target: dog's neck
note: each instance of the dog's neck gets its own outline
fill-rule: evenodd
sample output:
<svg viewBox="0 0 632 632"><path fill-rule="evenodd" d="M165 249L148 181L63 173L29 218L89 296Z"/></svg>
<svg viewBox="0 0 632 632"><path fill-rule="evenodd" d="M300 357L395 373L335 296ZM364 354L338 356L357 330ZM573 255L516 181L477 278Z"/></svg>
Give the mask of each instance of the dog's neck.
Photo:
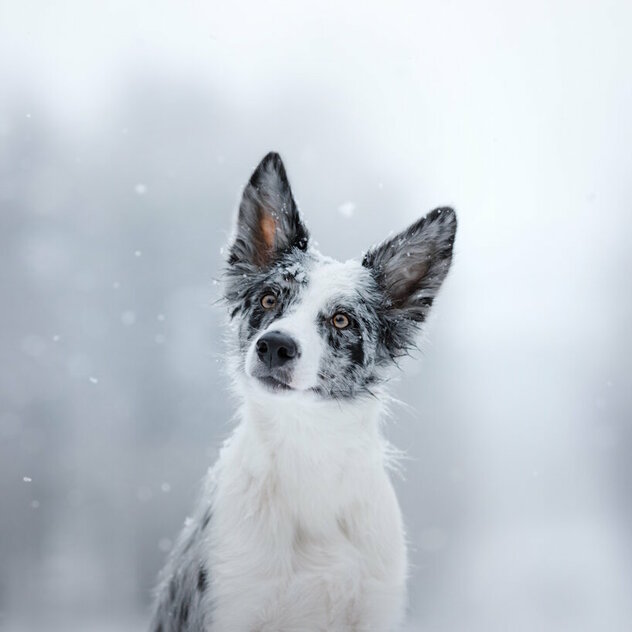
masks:
<svg viewBox="0 0 632 632"><path fill-rule="evenodd" d="M240 424L234 438L234 457L247 480L267 481L275 493L268 497L287 508L292 514L315 525L324 519L324 526L340 508L369 497L373 477L382 475L387 459L384 440L380 428L382 401L377 398L365 398L353 400L318 400L310 394L291 393L271 394L252 388L242 392L243 402L240 412Z"/></svg>
<svg viewBox="0 0 632 632"><path fill-rule="evenodd" d="M383 397L366 397L342 400L338 399L324 399L312 393L267 393L258 388L246 388L242 385L241 393L243 403L241 415L243 423L252 430L266 443L273 444L310 440L312 451L331 443L337 446L354 446L363 441L379 437L379 423L383 410Z"/></svg>

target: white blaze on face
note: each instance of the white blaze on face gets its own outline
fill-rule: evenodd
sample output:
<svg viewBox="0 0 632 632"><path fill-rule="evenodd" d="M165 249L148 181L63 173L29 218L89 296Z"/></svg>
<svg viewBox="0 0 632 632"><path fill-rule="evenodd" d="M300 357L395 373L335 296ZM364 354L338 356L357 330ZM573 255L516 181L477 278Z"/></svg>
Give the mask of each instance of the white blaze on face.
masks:
<svg viewBox="0 0 632 632"><path fill-rule="evenodd" d="M333 305L346 297L351 298L355 296L355 292L364 270L359 262L353 260L342 263L324 258L309 271L308 285L301 295L299 301L278 319L273 322L252 341L246 357L246 371L249 376L257 361L256 344L259 338L269 331L279 331L290 335L296 342L301 353L295 365L290 386L297 390L307 390L318 385L318 375L326 343L321 334L319 324L321 313L328 318L334 315L330 312Z"/></svg>

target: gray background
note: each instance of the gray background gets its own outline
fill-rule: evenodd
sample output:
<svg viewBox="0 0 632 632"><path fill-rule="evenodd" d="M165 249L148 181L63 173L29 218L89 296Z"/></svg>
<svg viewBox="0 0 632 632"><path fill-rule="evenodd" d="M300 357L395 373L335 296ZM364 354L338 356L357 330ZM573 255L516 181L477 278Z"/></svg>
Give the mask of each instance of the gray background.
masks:
<svg viewBox="0 0 632 632"><path fill-rule="evenodd" d="M36 2L0 0L0 628L12 631L142 631L156 573L194 500L199 482L230 430L233 407L223 369L223 315L216 278L240 189L259 159L270 149L281 151L306 221L325 254L348 259L437 205L454 204L460 220L454 265L427 329L420 356L406 363L392 391L399 400L386 434L406 454L404 479L396 481L411 544L410 631L632 630L632 356L630 271L632 132L632 5L628 2L468 2L464 0L384 3Z"/></svg>

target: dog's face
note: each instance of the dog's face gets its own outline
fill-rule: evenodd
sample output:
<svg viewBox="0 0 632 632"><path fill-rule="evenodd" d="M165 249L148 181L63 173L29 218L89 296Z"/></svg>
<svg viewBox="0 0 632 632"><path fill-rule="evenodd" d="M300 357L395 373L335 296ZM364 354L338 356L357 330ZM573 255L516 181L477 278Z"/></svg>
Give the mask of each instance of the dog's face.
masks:
<svg viewBox="0 0 632 632"><path fill-rule="evenodd" d="M258 166L245 188L239 211L236 234L229 253L225 294L237 337L238 368L255 387L280 394L307 392L323 398L347 398L369 393L372 387L383 380L390 365L412 345L419 326L425 320L435 296L449 269L456 228L456 216L451 208L436 209L401 233L368 251L361 262L351 261L340 263L325 257L310 247L308 234L295 204L283 164L278 154L268 154Z"/></svg>

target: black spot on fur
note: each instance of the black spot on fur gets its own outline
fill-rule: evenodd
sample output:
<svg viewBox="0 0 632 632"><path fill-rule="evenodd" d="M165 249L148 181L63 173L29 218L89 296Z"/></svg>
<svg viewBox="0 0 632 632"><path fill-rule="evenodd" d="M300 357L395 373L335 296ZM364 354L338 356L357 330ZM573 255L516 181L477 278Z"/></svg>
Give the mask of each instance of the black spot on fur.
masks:
<svg viewBox="0 0 632 632"><path fill-rule="evenodd" d="M189 615L190 602L188 596L185 596L182 601L180 605L179 614L179 621L181 626L185 625L188 621Z"/></svg>
<svg viewBox="0 0 632 632"><path fill-rule="evenodd" d="M249 326L252 330L258 330L264 317L266 314L261 307L251 312L250 317L248 322Z"/></svg>
<svg viewBox="0 0 632 632"><path fill-rule="evenodd" d="M186 541L184 548L185 553L189 551L193 546L196 540L195 539L195 534L191 534L193 535Z"/></svg>
<svg viewBox="0 0 632 632"><path fill-rule="evenodd" d="M362 366L364 362L364 355L363 344L361 338L350 345L351 358L354 364Z"/></svg>
<svg viewBox="0 0 632 632"><path fill-rule="evenodd" d="M198 573L197 587L198 591L202 593L206 590L207 582L207 573L205 567L201 566Z"/></svg>
<svg viewBox="0 0 632 632"><path fill-rule="evenodd" d="M173 577L170 582L169 585L169 598L172 603L175 600L177 592L176 579L177 578Z"/></svg>
<svg viewBox="0 0 632 632"><path fill-rule="evenodd" d="M202 530L205 530L210 522L212 515L212 511L209 507L205 513L203 519L201 527L202 527Z"/></svg>

